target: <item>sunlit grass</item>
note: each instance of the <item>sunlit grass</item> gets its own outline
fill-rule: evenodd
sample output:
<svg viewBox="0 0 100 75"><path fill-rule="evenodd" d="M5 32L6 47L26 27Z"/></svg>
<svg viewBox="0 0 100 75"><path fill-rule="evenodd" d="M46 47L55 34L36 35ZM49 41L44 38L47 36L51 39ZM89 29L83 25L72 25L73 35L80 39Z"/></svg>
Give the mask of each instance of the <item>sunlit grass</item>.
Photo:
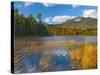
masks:
<svg viewBox="0 0 100 75"><path fill-rule="evenodd" d="M71 50L69 53L72 65L74 66L74 69L92 69L97 67L97 52L96 43L82 43L84 44L81 43L82 46L79 48Z"/></svg>

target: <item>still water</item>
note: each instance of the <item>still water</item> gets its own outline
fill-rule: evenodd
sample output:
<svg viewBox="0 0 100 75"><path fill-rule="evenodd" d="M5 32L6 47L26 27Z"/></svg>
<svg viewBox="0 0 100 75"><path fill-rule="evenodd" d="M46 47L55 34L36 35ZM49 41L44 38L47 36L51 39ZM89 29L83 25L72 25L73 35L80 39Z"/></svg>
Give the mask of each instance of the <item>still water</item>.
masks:
<svg viewBox="0 0 100 75"><path fill-rule="evenodd" d="M43 72L47 71L45 72L52 71L62 71L69 70L73 69L73 65L72 65L70 60L69 53L70 49L65 46L65 43L69 42L67 41L78 42L95 42L95 43L97 42L97 38L96 37L84 36L54 36L50 37L30 37L16 38L15 41L15 45L18 45L16 46L15 47L15 57L14 55L15 60L14 64L15 68L14 67L15 73L19 73L36 72ZM73 48L77 48L75 45Z"/></svg>

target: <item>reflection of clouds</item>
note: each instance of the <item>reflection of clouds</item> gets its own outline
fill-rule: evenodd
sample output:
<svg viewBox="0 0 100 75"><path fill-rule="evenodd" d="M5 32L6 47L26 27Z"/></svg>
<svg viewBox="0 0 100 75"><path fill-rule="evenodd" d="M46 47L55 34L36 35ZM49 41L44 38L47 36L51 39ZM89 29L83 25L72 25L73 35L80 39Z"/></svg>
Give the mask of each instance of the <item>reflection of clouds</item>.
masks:
<svg viewBox="0 0 100 75"><path fill-rule="evenodd" d="M58 47L53 50L53 54L56 55L67 55L68 54L67 50L68 52L67 48L63 47L59 47L61 46Z"/></svg>
<svg viewBox="0 0 100 75"><path fill-rule="evenodd" d="M46 55L51 55L49 56L58 55L56 56L64 55L62 56L68 55L68 49L64 47L60 46L56 47L46 49L48 48L46 48L44 49L43 54Z"/></svg>
<svg viewBox="0 0 100 75"><path fill-rule="evenodd" d="M64 55L55 55L52 57L50 63L51 61L51 65L49 66L53 67L52 70L66 70L71 69L71 67L70 60L68 55L62 54Z"/></svg>
<svg viewBox="0 0 100 75"><path fill-rule="evenodd" d="M91 42L96 42L97 38L98 37L90 36L55 36L53 37L45 37L41 38L45 41L43 42L46 43L53 41L53 42L56 41L67 41L80 42L87 42L85 41L89 42L93 41Z"/></svg>
<svg viewBox="0 0 100 75"><path fill-rule="evenodd" d="M75 42L80 41L78 42L84 41L84 37L80 36L74 36L70 37L66 37L68 42L69 40Z"/></svg>
<svg viewBox="0 0 100 75"><path fill-rule="evenodd" d="M68 53L64 50L56 50L58 51L54 51L55 55L66 55Z"/></svg>
<svg viewBox="0 0 100 75"><path fill-rule="evenodd" d="M89 38L85 37L85 42L97 42L97 37L87 37Z"/></svg>
<svg viewBox="0 0 100 75"><path fill-rule="evenodd" d="M52 37L43 37L44 41L44 42L57 41L67 41L71 40L76 41L84 41L85 37L81 36L54 36ZM87 38L88 38L88 37L87 36Z"/></svg>

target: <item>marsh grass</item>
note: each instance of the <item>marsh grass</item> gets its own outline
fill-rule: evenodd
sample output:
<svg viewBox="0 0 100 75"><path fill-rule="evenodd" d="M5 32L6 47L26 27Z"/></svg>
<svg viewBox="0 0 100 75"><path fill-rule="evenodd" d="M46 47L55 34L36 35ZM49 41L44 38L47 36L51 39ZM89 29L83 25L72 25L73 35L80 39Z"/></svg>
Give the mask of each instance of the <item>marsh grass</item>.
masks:
<svg viewBox="0 0 100 75"><path fill-rule="evenodd" d="M80 43L80 48L70 50L69 53L69 57L70 55L71 62L74 67L73 69L92 69L97 68L97 50L96 43L91 43L87 42L85 43Z"/></svg>

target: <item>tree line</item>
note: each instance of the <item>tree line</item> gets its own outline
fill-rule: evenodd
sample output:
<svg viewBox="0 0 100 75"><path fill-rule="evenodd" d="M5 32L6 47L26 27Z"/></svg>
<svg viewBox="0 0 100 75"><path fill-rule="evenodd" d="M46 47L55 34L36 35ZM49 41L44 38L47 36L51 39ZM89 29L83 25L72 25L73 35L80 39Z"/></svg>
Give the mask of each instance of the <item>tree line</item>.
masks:
<svg viewBox="0 0 100 75"><path fill-rule="evenodd" d="M47 29L47 28L46 24L45 26L41 19L42 16L40 12L35 19L32 15L31 13L28 17L23 16L23 14L19 14L18 10L16 9L13 10L12 8L12 13L14 13L14 28L15 36L25 36L29 35L32 36L32 35L36 36L40 36L49 35L49 33Z"/></svg>
<svg viewBox="0 0 100 75"><path fill-rule="evenodd" d="M22 14L19 14L18 10L16 9L12 9L12 11L10 12L14 13L14 28L15 36L47 36L62 35L88 35L86 36L90 35L88 36L93 35L97 35L97 28L81 28L77 29L76 27L74 28L64 27L66 26L60 25L50 25L46 24L43 22L42 21L42 14L40 13L36 15L38 16L34 17L33 17L31 13L30 15L26 17Z"/></svg>

